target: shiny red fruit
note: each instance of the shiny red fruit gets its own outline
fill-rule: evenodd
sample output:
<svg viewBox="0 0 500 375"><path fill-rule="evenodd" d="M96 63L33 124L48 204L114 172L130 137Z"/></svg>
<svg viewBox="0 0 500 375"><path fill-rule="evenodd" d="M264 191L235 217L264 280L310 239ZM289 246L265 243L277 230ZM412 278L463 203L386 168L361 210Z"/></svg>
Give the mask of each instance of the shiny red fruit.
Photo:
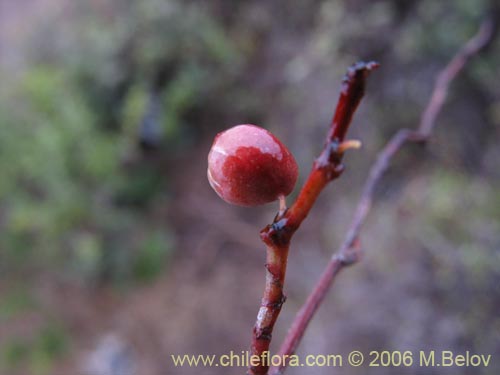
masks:
<svg viewBox="0 0 500 375"><path fill-rule="evenodd" d="M293 156L286 147L269 131L254 125L245 124L236 126L218 134L215 139L208 156L208 179L212 187L222 199L229 203L242 206L257 206L277 200L281 195L286 196L292 192L298 176L298 169L297 164Z"/></svg>

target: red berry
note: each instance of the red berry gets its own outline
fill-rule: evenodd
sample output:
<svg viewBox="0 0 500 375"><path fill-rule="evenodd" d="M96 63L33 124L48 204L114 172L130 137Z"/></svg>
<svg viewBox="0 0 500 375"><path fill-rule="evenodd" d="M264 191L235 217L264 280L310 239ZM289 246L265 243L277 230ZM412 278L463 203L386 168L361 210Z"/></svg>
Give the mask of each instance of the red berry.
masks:
<svg viewBox="0 0 500 375"><path fill-rule="evenodd" d="M245 124L238 125L218 134L215 139L208 156L208 179L212 187L222 199L229 203L242 206L257 206L277 200L281 196L286 196L292 192L298 176L298 169L295 159L286 147L272 134L268 131L255 125Z"/></svg>

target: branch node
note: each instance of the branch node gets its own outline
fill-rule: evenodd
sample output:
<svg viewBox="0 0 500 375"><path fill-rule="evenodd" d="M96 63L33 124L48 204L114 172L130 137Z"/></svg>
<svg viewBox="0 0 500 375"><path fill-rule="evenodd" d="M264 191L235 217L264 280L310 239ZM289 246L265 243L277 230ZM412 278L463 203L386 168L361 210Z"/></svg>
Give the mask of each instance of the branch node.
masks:
<svg viewBox="0 0 500 375"><path fill-rule="evenodd" d="M344 151L347 149L343 146L345 142L349 145L351 141L339 142L336 138L335 140L328 141L320 155L316 160L314 164L314 168L318 170L323 170L325 174L326 179L329 181L339 177L342 172L344 171L344 167L341 163Z"/></svg>
<svg viewBox="0 0 500 375"><path fill-rule="evenodd" d="M286 302L286 298L288 298L283 294L281 294L281 295L277 301L273 302L269 302L261 305L263 307L265 307L273 309L281 309L282 305Z"/></svg>
<svg viewBox="0 0 500 375"><path fill-rule="evenodd" d="M272 224L268 225L260 231L261 240L267 245L271 247L285 248L289 243L294 230L295 229L287 225L288 219L283 217L278 214Z"/></svg>
<svg viewBox="0 0 500 375"><path fill-rule="evenodd" d="M254 327L254 334L256 338L256 339L261 340L267 341L271 341L272 337L272 333L270 329L266 327L260 329L256 327Z"/></svg>
<svg viewBox="0 0 500 375"><path fill-rule="evenodd" d="M356 263L360 260L362 252L360 248L351 248L351 249L344 252L340 254L336 255L337 258L343 266L348 266L352 265Z"/></svg>

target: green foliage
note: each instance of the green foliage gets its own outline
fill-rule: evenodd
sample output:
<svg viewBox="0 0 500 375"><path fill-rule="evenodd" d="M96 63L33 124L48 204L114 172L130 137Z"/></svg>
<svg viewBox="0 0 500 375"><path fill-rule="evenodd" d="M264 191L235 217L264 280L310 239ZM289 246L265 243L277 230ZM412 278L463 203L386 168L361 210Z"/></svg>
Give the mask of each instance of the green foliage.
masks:
<svg viewBox="0 0 500 375"><path fill-rule="evenodd" d="M435 287L448 302L463 310L461 299L468 298L470 304L474 305L473 300L478 300L477 306L486 311L495 306L495 301L480 301L491 289L493 283L500 278L500 258L496 247L497 235L500 231L500 203L498 193L494 186L478 177L472 178L462 172L436 168L434 172L417 183L410 191L406 208L418 214L409 235L413 243L419 243L428 253L431 270L435 277ZM468 326L469 332L481 331L480 326ZM425 207L420 203L425 201Z"/></svg>
<svg viewBox="0 0 500 375"><path fill-rule="evenodd" d="M48 323L33 334L33 337L20 338L12 338L1 348L0 365L0 370L11 372L16 371L25 370L34 375L42 375L49 374L54 364L54 362L66 353L68 349L69 341L66 331L60 326L54 323Z"/></svg>
<svg viewBox="0 0 500 375"><path fill-rule="evenodd" d="M53 361L63 355L67 351L68 345L68 339L65 330L61 327L55 324L49 324L41 329L36 339L33 343L33 366L42 369L48 369Z"/></svg>
<svg viewBox="0 0 500 375"><path fill-rule="evenodd" d="M429 58L429 55L433 55L439 58L444 58L452 54L462 45L463 41L468 39L476 30L478 23L488 6L488 0L483 0L479 1L463 0L453 2L453 12L450 12L450 2L444 1L437 2L430 0L418 2L415 11L416 17L411 18L400 36L401 42L398 46L398 50L402 57L411 61Z"/></svg>
<svg viewBox="0 0 500 375"><path fill-rule="evenodd" d="M133 270L135 279L139 281L151 281L160 274L171 250L171 246L168 239L163 232L158 231L157 233L153 233L141 243L134 261L134 266Z"/></svg>
<svg viewBox="0 0 500 375"><path fill-rule="evenodd" d="M3 177L0 181L0 203L4 208L0 245L6 250L0 254L0 276L11 276L34 267L92 284L102 279L123 280L124 274L148 280L161 271L166 250L171 248L172 235L160 240L153 225L148 225L147 210L169 195L166 177L156 165L138 159L137 139L138 127L145 114L150 89L160 71L166 71L171 76L161 93L161 113L159 126L163 129L164 142L181 147L189 138L184 117L218 86L224 68L231 73L238 64L238 54L225 33L203 7L181 2L145 1L116 8L116 17L111 22L89 3L76 5L69 21L63 18L40 19L37 30L28 41L30 64L14 78L4 80L0 108L0 163ZM149 238L147 245L136 244L135 237ZM126 160L132 160L131 167L123 167Z"/></svg>
<svg viewBox="0 0 500 375"><path fill-rule="evenodd" d="M35 263L50 264L54 261L60 263L73 233L78 233L93 217L96 197L104 192L113 179L109 176L120 175L119 162L120 142L96 127L94 118L71 81L56 69L36 65L24 75L20 85L6 99L2 114L8 116L2 121L10 131L0 138L1 162L4 175L0 199L7 208L6 215L4 244L7 249L7 257L22 253L31 254L30 258L25 260L24 266ZM8 106L15 106L19 111L7 111Z"/></svg>
<svg viewBox="0 0 500 375"><path fill-rule="evenodd" d="M116 192L115 197L117 201L122 204L140 206L145 206L156 196L161 193L163 186L162 184L163 180L157 169L144 165L129 172L127 176L124 176L118 180L115 185Z"/></svg>
<svg viewBox="0 0 500 375"><path fill-rule="evenodd" d="M3 349L2 358L2 367L11 369L19 366L23 363L28 360L30 352L30 348L28 343L23 340L19 339L14 339L6 345Z"/></svg>
<svg viewBox="0 0 500 375"><path fill-rule="evenodd" d="M6 322L17 315L21 314L27 311L34 311L37 307L37 303L31 294L30 290L25 286L21 286L20 285L11 288L2 298L2 303L0 306L0 323Z"/></svg>

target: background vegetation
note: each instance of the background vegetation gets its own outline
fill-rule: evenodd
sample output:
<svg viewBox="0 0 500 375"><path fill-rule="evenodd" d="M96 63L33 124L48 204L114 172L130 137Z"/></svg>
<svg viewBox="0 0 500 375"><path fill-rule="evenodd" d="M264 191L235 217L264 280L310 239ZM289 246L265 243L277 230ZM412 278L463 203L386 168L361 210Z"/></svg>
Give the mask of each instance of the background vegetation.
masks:
<svg viewBox="0 0 500 375"><path fill-rule="evenodd" d="M416 125L439 70L474 31L496 1L478 0L436 1L357 0L261 1L99 0L71 2L64 0L0 1L0 372L4 374L237 374L244 369L173 369L169 354L239 352L247 349L263 283L263 253L257 231L271 220L277 208L271 205L252 210L227 206L209 188L205 177L206 157L214 134L237 123L257 123L276 133L294 152L304 179L321 145L346 67L356 60L377 60L382 66L370 79L367 96L354 123L352 137L363 139L363 150L348 154L346 174L324 193L291 250L287 301L275 336L278 343L330 254L335 250L349 221L367 171L377 151L397 129ZM484 54L474 60L454 84L432 142L426 148L406 147L387 177L362 239L366 255L364 261L343 275L306 336L301 354L347 353L352 350L449 350L492 354L500 352L500 173L500 90L499 86L500 44L497 39ZM454 374L496 374L500 368L499 357L487 369L454 369ZM369 374L433 373L431 369L370 369ZM343 368L339 373L358 374L367 369ZM330 373L328 369L314 368L314 374Z"/></svg>

